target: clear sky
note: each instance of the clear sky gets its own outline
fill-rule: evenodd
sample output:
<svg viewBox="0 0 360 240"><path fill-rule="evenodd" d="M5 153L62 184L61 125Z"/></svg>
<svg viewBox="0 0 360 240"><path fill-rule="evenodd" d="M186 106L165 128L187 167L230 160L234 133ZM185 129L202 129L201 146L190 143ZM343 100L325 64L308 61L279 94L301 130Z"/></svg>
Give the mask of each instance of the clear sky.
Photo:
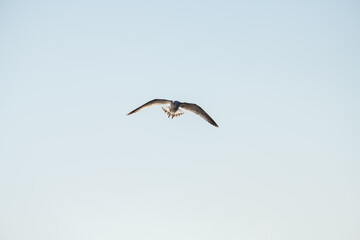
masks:
<svg viewBox="0 0 360 240"><path fill-rule="evenodd" d="M0 240L94 239L153 240L263 240L360 239L360 5L358 1L80 1L33 1L1 0L0 5ZM167 118L158 105L127 117L128 112L155 97L196 103L206 110L221 127L217 129L190 112L172 120Z"/></svg>

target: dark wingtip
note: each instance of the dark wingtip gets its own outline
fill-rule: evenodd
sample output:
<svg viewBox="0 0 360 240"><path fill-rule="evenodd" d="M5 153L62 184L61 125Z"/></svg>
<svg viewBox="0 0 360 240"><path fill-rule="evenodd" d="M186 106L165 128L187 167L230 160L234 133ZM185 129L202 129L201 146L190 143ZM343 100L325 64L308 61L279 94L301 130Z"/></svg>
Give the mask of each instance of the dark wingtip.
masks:
<svg viewBox="0 0 360 240"><path fill-rule="evenodd" d="M213 122L209 121L208 122L215 127L220 127L215 123L217 122Z"/></svg>
<svg viewBox="0 0 360 240"><path fill-rule="evenodd" d="M215 121L211 119L213 121L208 121L209 123L216 127L219 127Z"/></svg>

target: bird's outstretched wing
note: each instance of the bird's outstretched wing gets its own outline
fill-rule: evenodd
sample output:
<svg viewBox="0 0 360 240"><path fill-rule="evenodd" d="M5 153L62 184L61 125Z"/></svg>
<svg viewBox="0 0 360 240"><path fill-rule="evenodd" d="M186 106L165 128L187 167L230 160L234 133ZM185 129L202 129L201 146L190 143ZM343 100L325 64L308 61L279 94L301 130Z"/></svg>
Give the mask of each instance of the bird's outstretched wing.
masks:
<svg viewBox="0 0 360 240"><path fill-rule="evenodd" d="M186 110L190 111L198 115L205 120L216 127L218 127L218 126L214 120L200 107L198 105L190 103L184 103L186 102L182 103L181 103L179 107L185 110Z"/></svg>
<svg viewBox="0 0 360 240"><path fill-rule="evenodd" d="M170 100L162 99L155 99L153 100L152 100L146 103L139 107L127 114L128 115L130 115L139 111L146 108L156 105L160 105L167 104L171 102Z"/></svg>

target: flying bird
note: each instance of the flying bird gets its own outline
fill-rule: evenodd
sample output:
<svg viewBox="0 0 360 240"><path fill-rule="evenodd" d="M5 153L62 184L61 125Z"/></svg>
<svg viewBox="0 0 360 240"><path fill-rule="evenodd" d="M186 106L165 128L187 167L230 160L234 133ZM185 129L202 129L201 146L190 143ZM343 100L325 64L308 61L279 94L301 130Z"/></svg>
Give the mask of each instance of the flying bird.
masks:
<svg viewBox="0 0 360 240"><path fill-rule="evenodd" d="M128 115L130 115L139 111L146 108L157 105L161 105L170 104L170 105L166 107L162 107L163 111L168 115L168 118L172 118L180 116L184 114L184 112L178 108L192 112L196 114L211 124L216 127L218 127L218 126L214 120L199 106L195 104L191 103L182 102L163 99L155 99L146 103L127 114Z"/></svg>

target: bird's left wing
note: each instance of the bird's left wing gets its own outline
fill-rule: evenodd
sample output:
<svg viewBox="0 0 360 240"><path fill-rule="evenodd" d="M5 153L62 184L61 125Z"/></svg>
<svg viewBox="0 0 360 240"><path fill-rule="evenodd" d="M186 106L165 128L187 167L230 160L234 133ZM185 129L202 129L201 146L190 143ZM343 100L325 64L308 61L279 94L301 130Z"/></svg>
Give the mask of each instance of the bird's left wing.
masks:
<svg viewBox="0 0 360 240"><path fill-rule="evenodd" d="M152 100L146 103L139 107L127 114L128 115L130 115L139 111L146 108L156 105L160 105L167 104L171 102L170 100L162 99L155 99L153 100Z"/></svg>
<svg viewBox="0 0 360 240"><path fill-rule="evenodd" d="M184 103L186 102L179 104L179 107L185 110L191 111L192 112L196 114L208 122L216 127L218 127L218 126L214 120L200 107L198 105L190 103Z"/></svg>

